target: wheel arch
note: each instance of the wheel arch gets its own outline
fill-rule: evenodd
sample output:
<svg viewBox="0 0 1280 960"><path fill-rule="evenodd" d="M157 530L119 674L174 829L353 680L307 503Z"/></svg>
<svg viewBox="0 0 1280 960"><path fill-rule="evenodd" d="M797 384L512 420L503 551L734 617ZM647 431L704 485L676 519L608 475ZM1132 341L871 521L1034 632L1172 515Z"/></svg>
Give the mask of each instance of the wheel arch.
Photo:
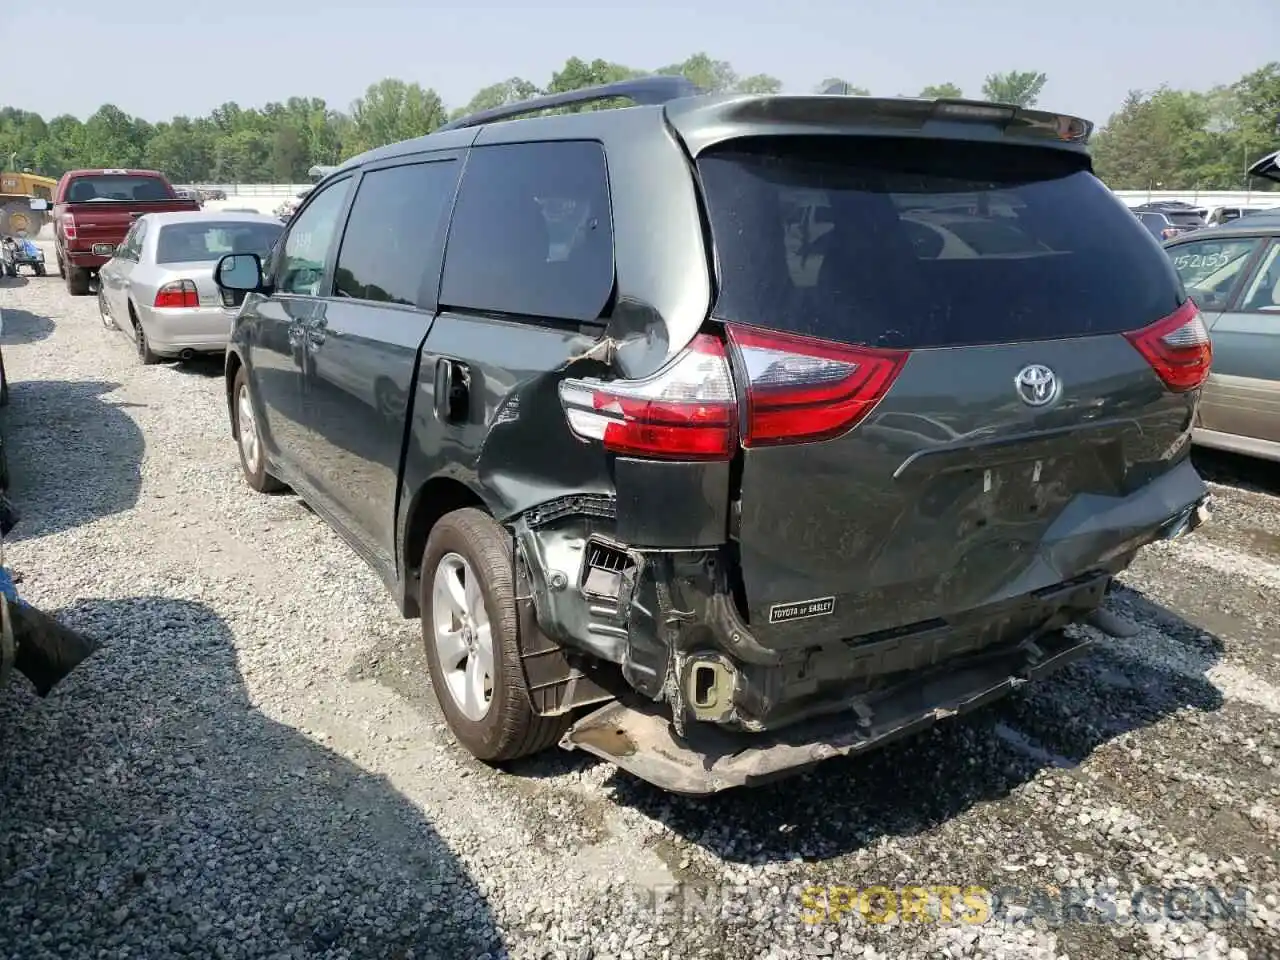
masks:
<svg viewBox="0 0 1280 960"><path fill-rule="evenodd" d="M238 419L235 414L234 384L239 371L244 367L244 363L238 352L232 350L228 350L225 361L224 372L225 396L232 439L238 439Z"/></svg>
<svg viewBox="0 0 1280 960"><path fill-rule="evenodd" d="M442 517L456 510L471 507L480 509L492 516L493 510L479 489L456 477L447 475L436 475L420 485L408 499L402 511L403 521L400 540L403 548L399 551L400 611L407 620L420 616L418 590L421 573L421 560L431 531Z"/></svg>

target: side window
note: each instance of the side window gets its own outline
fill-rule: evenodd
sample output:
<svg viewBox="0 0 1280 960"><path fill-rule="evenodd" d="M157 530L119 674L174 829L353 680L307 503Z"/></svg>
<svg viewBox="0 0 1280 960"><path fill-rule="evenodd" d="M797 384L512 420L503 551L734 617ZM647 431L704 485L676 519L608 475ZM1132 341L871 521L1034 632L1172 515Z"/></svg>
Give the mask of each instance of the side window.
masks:
<svg viewBox="0 0 1280 960"><path fill-rule="evenodd" d="M359 185L343 237L335 274L335 296L415 306L427 266L439 267L437 234L456 187L458 163L450 159L394 167L366 173Z"/></svg>
<svg viewBox="0 0 1280 960"><path fill-rule="evenodd" d="M133 262L138 262L147 228L147 222L144 218L134 223L122 244L118 255L123 259Z"/></svg>
<svg viewBox="0 0 1280 960"><path fill-rule="evenodd" d="M1257 238L1221 239L1207 239L1185 243L1166 250L1188 293L1201 309L1220 310L1225 308L1245 275L1245 267L1261 241Z"/></svg>
<svg viewBox="0 0 1280 960"><path fill-rule="evenodd" d="M601 144L585 140L495 145L473 148L466 164L448 238L440 297L441 304L456 308L581 321L597 320L609 302L614 282L613 234L605 154Z"/></svg>
<svg viewBox="0 0 1280 960"><path fill-rule="evenodd" d="M1243 311L1273 313L1280 317L1280 242L1274 240L1263 258L1254 277L1242 299L1239 309Z"/></svg>
<svg viewBox="0 0 1280 960"><path fill-rule="evenodd" d="M333 239L351 182L349 177L325 188L291 223L278 259L276 293L318 297L325 270L325 261Z"/></svg>

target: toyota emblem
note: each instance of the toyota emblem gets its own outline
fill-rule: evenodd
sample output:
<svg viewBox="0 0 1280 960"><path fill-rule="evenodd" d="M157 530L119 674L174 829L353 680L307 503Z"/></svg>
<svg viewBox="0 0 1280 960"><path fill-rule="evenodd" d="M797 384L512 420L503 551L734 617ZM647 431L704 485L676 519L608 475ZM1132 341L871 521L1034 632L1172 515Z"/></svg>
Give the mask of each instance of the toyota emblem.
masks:
<svg viewBox="0 0 1280 960"><path fill-rule="evenodd" d="M1054 372L1046 366L1038 364L1032 364L1023 368L1014 379L1015 387L1021 400L1029 406L1040 407L1051 403L1058 395L1060 384Z"/></svg>

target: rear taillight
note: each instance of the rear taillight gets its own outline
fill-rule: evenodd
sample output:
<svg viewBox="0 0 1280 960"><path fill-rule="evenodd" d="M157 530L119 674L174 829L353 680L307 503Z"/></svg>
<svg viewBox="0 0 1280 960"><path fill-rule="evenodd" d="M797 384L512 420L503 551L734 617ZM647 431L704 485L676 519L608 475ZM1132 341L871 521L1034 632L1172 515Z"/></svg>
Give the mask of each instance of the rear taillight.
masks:
<svg viewBox="0 0 1280 960"><path fill-rule="evenodd" d="M746 376L746 409L741 426L742 445L749 447L817 441L841 435L860 423L892 386L908 356L908 351L842 345L796 335L728 324L728 335L740 357Z"/></svg>
<svg viewBox="0 0 1280 960"><path fill-rule="evenodd" d="M197 289L193 281L184 279L167 283L160 287L156 294L153 304L155 308L190 308L199 306L199 298Z"/></svg>
<svg viewBox="0 0 1280 960"><path fill-rule="evenodd" d="M1194 302L1189 299L1172 314L1142 329L1124 335L1144 357L1169 389L1176 392L1190 391L1202 386L1209 374L1212 358L1212 347L1209 333Z"/></svg>
<svg viewBox="0 0 1280 960"><path fill-rule="evenodd" d="M700 333L677 357L654 375L640 380L606 381L585 378L563 380L558 390L570 429L581 439L601 441L607 450L623 455L682 460L728 460L735 447L736 397L723 347L716 337Z"/></svg>
<svg viewBox="0 0 1280 960"><path fill-rule="evenodd" d="M62 214L62 224L64 236L68 239L73 240L77 238L77 229L73 213L67 213Z"/></svg>
<svg viewBox="0 0 1280 960"><path fill-rule="evenodd" d="M1161 230L1162 239L1170 239L1178 235L1181 231L1175 227L1168 227Z"/></svg>

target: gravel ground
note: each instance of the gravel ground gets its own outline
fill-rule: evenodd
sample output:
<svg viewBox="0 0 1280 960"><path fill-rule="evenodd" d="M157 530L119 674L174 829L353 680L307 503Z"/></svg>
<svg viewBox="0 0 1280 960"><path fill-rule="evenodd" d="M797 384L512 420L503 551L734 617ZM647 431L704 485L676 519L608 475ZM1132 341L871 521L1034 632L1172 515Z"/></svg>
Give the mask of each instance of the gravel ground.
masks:
<svg viewBox="0 0 1280 960"><path fill-rule="evenodd" d="M20 683L0 698L0 956L27 959L61 957L660 958L767 957L1280 958L1280 468L1208 458L1219 506L1215 522L1187 540L1146 551L1111 604L1140 629L1051 680L973 717L861 759L836 761L803 778L701 801L667 796L588 758L555 752L498 774L473 761L450 740L430 695L416 624L400 621L378 581L295 496L258 497L240 481L216 364L138 366L127 339L100 326L93 298L70 298L56 277L0 285L12 403L1 414L22 520L6 549L25 598L100 638L104 647L43 702ZM944 887L920 912L888 912L880 895L857 903L859 889ZM1000 899L952 903L948 887L1002 891Z"/></svg>

